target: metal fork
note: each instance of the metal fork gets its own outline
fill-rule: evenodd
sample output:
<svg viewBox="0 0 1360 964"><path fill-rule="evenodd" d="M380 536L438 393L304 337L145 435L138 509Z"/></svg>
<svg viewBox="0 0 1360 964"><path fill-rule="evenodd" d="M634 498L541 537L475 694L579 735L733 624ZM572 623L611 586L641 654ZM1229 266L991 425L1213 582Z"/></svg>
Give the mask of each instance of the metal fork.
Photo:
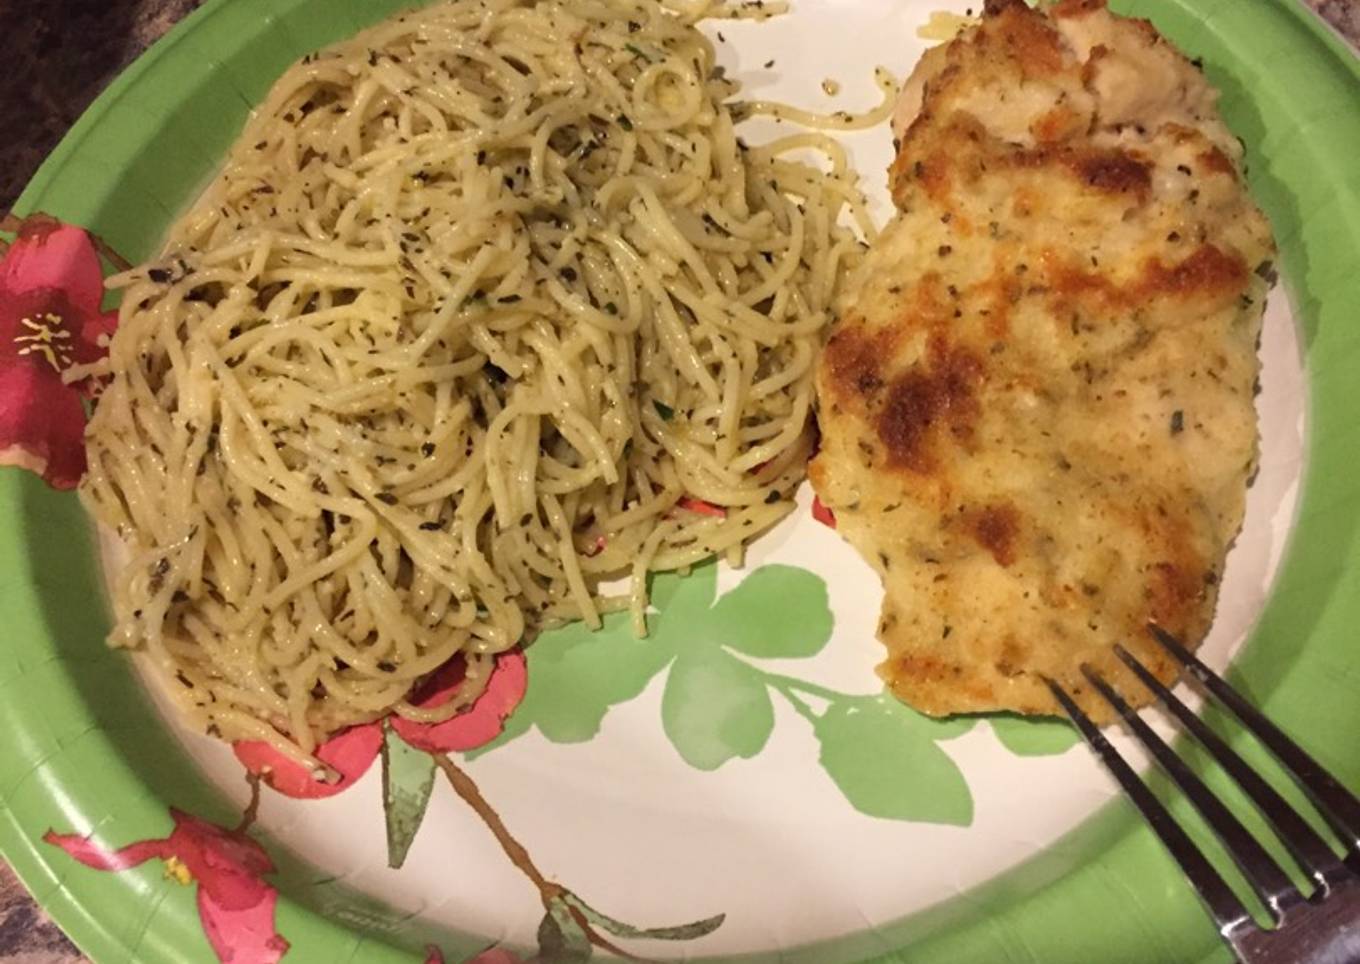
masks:
<svg viewBox="0 0 1360 964"><path fill-rule="evenodd" d="M1265 905L1274 926L1261 928L1217 871L1143 781L1058 683L1045 681L1090 746L1132 800L1196 889L1224 940L1243 964L1357 964L1360 960L1360 801L1229 685L1165 631L1150 624L1151 635L1200 682L1214 701L1228 709L1280 762L1316 806L1345 849L1343 858L1255 771L1128 651L1116 645L1117 655L1234 780L1262 812L1294 860L1312 882L1311 892L1305 895L1247 829L1180 758L1094 669L1083 665L1082 672L1204 818Z"/></svg>

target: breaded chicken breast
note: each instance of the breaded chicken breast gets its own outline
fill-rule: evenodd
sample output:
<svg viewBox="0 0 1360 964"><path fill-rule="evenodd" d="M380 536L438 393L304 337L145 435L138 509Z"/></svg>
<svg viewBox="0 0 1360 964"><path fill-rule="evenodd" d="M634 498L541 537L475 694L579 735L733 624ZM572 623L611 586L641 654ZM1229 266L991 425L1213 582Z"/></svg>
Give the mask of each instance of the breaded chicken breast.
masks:
<svg viewBox="0 0 1360 964"><path fill-rule="evenodd" d="M810 473L816 492L836 516L839 530L882 575L885 593L878 633L889 654L879 670L897 696L932 716L1001 709L1036 715L1059 712L1042 678L1059 680L1098 721L1112 716L1079 672L1086 662L1142 703L1146 693L1112 651L1121 642L1168 682L1177 670L1146 637L1149 620L1196 646L1209 628L1225 555L1242 523L1246 487L1257 463L1256 351L1273 250L1269 224L1244 190L1239 143L1216 114L1216 94L1198 69L1144 21L1115 17L1100 0L1068 0L1041 12L1017 0L988 0L981 24L925 56L905 86L895 126L900 146L889 176L898 214L881 235L820 359L817 386L822 443Z"/></svg>

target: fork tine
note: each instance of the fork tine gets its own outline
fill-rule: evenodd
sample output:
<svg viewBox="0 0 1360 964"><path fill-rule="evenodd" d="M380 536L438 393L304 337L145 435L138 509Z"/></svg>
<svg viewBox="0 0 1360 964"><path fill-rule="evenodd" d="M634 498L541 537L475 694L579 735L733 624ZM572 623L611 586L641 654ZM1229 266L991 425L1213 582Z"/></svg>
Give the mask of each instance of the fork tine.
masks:
<svg viewBox="0 0 1360 964"><path fill-rule="evenodd" d="M1343 841L1352 861L1360 861L1360 802L1307 753L1243 698L1221 678L1191 653L1173 636L1154 624L1149 624L1149 629L1155 639L1196 677L1216 700L1228 707L1241 723L1259 739L1291 774Z"/></svg>
<svg viewBox="0 0 1360 964"><path fill-rule="evenodd" d="M1327 893L1347 872L1343 864L1323 838L1235 751L1121 645L1115 645L1115 651L1118 656L1239 785L1267 818L1299 866Z"/></svg>
<svg viewBox="0 0 1360 964"><path fill-rule="evenodd" d="M1163 805L1084 712L1076 705L1061 686L1052 679L1044 677L1045 682L1088 744L1117 781L1178 864L1198 894L1224 938L1234 943L1244 932L1257 930L1245 908L1221 877Z"/></svg>
<svg viewBox="0 0 1360 964"><path fill-rule="evenodd" d="M1284 910L1303 898L1285 873L1255 838L1186 764L1096 671L1084 664L1081 671L1131 729L1138 740L1151 754L1161 768L1169 775L1207 822L1278 923Z"/></svg>

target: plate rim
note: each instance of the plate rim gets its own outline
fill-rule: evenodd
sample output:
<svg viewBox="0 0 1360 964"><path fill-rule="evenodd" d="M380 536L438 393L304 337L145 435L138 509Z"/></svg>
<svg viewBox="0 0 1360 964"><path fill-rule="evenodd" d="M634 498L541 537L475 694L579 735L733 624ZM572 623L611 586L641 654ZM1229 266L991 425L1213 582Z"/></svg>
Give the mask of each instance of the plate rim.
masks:
<svg viewBox="0 0 1360 964"><path fill-rule="evenodd" d="M1307 335L1310 432L1298 518L1266 609L1234 666L1233 675L1264 695L1267 708L1277 713L1282 694L1297 688L1298 660L1286 666L1255 643L1257 637L1288 623L1301 604L1277 605L1277 591L1301 597L1310 595L1291 572L1300 568L1298 534L1306 521L1338 498L1334 478L1319 473L1338 466L1334 454L1346 440L1360 441L1360 431L1329 418L1321 406L1333 406L1337 397L1360 399L1360 391L1348 391L1335 360L1345 358L1347 346L1360 352L1360 338L1342 338L1322 316L1327 308L1316 299L1321 288L1331 308L1360 294L1360 284L1341 275L1313 277L1313 259L1290 256L1282 239L1286 275L1307 289L1299 309ZM10 804L8 783L0 786L0 851L24 883L55 920L94 959L152 951L163 955L145 960L184 960L183 936L198 929L191 907L183 907L164 916L157 910L146 921L141 949L117 938L115 920L124 913L129 899L145 899L147 885L154 885L160 874L152 871L101 878L97 886L82 888L120 896L83 899L64 881L71 874L70 861L32 836L37 827L22 828ZM1072 864L1095 848L1150 868L1164 862L1155 842L1135 819L1108 804L1051 846L967 894L973 924L986 917L1025 945L1021 923L1009 919L1020 908L1035 914L1035 901L1046 901L1058 890L1070 890L1073 883ZM265 20L279 23L294 12L317 7L315 0L289 0L271 5L262 0L208 0L123 71L83 114L31 180L16 205L16 210L30 210L62 188L62 179L80 175L68 173L91 135L119 120L118 112L130 108L125 98L167 65L165 60L203 40L208 29L221 31L232 17L243 17L248 9L267 9ZM1304 86L1328 95L1354 93L1360 81L1360 65L1301 3L1273 4L1266 0L1248 0L1233 5L1237 23L1219 25L1219 34L1256 60L1259 84L1252 95L1289 103L1289 82L1262 71L1276 63L1313 55ZM0 588L0 618L15 611L15 598L37 598L44 576L27 565L33 540L49 537L38 522L55 520L56 529L69 530L71 520L60 518L59 498L8 472L0 482L0 524L8 517L13 524L0 526L0 558L19 587ZM373 935L350 930L296 900L280 882L280 929L292 937L296 951L310 957L327 945L354 958L362 948L369 960L408 960L410 952L393 947ZM937 906L885 927L887 933L906 925L916 936L889 950L880 960L895 959L900 952L925 953L929 948L936 959L967 959L948 956L988 945L957 943L970 915L953 906ZM1299 218L1299 245L1305 245L1304 232L1360 251L1360 197L1342 192L1332 198L1333 204ZM337 37L352 33L364 24L413 4L390 0L367 5L361 0L342 0L326 9L332 20L323 31ZM1228 7L1231 0L1134 0L1117 5L1124 12L1147 14L1156 7L1159 21L1175 12L1205 23ZM1202 926L1181 918L1176 928L1212 959L1218 940L1196 905L1189 908ZM48 813L75 819L82 810L67 811L82 798L68 792L73 788L59 782L49 787ZM1344 134L1333 132L1330 144L1308 144L1332 169L1354 156L1337 145ZM205 790L198 801L205 815L230 819L229 807L215 790ZM789 949L785 956L813 960L818 951L845 944L845 937ZM1360 112L1352 108L1339 119L1346 138L1360 144ZM1360 615L1360 593L1322 601L1353 615ZM7 724L0 745L14 742L12 724L26 725L5 706L0 717ZM1034 890L1029 899L1012 902L1008 910L994 906L999 898L1017 889ZM1360 560L1360 540L1353 529L1339 547L1351 559ZM7 666L0 661L0 685L7 685L28 674L6 675ZM54 663L62 659L58 641L43 639ZM1309 744L1324 757L1340 754L1332 744ZM202 80L224 70L223 63L208 61ZM52 213L86 224L58 203ZM144 803L164 816L164 802L154 798ZM881 933L863 932L882 951ZM1347 761L1352 778L1360 769L1359 759ZM1344 625L1346 616L1332 611L1328 620ZM22 762L36 767L45 761L27 759L19 746ZM1236 65L1250 73L1251 61ZM164 119L153 115L146 118L151 124ZM1262 146L1248 140L1249 152ZM105 211L107 204L99 204L93 212ZM1312 375L1324 377L1316 387ZM297 56L316 43L300 47ZM113 886L126 878L129 886Z"/></svg>

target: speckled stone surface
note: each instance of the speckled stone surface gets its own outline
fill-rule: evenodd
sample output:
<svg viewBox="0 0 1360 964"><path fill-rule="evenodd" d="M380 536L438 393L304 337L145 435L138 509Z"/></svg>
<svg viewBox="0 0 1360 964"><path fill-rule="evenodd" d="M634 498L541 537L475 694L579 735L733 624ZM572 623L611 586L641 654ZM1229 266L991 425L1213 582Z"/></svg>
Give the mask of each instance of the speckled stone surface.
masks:
<svg viewBox="0 0 1360 964"><path fill-rule="evenodd" d="M72 964L86 960L57 927L46 918L6 866L0 863L0 961L10 964Z"/></svg>
<svg viewBox="0 0 1360 964"><path fill-rule="evenodd" d="M1356 48L1360 50L1360 0L1307 0L1307 4L1316 11Z"/></svg>
<svg viewBox="0 0 1360 964"><path fill-rule="evenodd" d="M0 0L0 63L7 65L0 73L0 212L7 211L30 177L65 132L113 77L202 0ZM86 960L46 917L8 869L0 861L0 964L73 964ZM1305 0L1315 10L1356 47L1360 49L1360 0Z"/></svg>
<svg viewBox="0 0 1360 964"><path fill-rule="evenodd" d="M0 211L7 210L44 157L109 81L179 19L198 6L201 0L0 0L0 80Z"/></svg>

